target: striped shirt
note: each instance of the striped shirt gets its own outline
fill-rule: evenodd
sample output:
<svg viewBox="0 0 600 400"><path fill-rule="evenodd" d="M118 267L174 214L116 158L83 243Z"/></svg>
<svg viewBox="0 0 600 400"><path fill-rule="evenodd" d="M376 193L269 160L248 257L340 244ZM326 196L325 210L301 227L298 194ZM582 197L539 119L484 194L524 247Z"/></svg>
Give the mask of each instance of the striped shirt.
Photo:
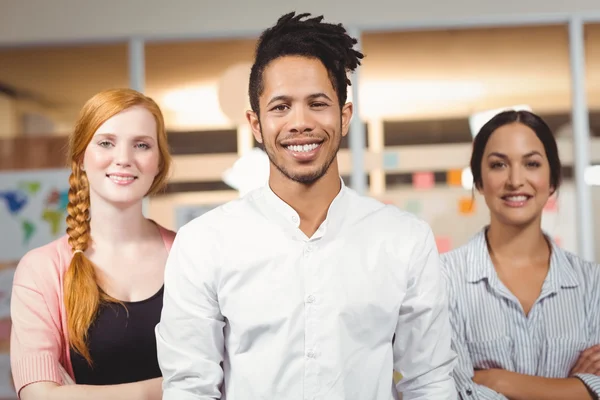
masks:
<svg viewBox="0 0 600 400"><path fill-rule="evenodd" d="M457 389L462 399L507 399L503 395L473 382L474 370L498 368L522 374L553 378L566 378L583 350L600 343L600 265L591 263L563 250L553 242L549 271L543 285L540 295L526 317L518 300L498 278L487 248L484 229L465 245L441 256L442 269L447 281L453 336L453 347L459 358L454 374ZM600 396L600 377L590 374L577 375L596 396Z"/></svg>

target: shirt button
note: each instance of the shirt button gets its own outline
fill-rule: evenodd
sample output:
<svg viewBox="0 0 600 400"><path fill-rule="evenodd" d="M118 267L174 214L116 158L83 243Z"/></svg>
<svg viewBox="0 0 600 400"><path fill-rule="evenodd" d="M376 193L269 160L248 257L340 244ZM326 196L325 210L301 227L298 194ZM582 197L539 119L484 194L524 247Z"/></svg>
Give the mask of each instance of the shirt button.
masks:
<svg viewBox="0 0 600 400"><path fill-rule="evenodd" d="M306 300L308 304L309 303L313 303L315 301L315 297L313 295L309 295Z"/></svg>
<svg viewBox="0 0 600 400"><path fill-rule="evenodd" d="M472 391L471 389L467 389L466 392L467 395L470 396L472 395Z"/></svg>
<svg viewBox="0 0 600 400"><path fill-rule="evenodd" d="M315 354L314 352L309 350L306 355L307 355L308 358L315 358Z"/></svg>
<svg viewBox="0 0 600 400"><path fill-rule="evenodd" d="M298 221L298 217L296 216L292 216L292 221L295 223L299 222Z"/></svg>

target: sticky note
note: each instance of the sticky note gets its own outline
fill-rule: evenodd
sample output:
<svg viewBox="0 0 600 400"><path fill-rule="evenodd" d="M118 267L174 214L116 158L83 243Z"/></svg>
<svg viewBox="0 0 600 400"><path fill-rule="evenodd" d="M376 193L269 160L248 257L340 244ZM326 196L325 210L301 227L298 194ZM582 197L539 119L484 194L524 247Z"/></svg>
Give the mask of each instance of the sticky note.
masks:
<svg viewBox="0 0 600 400"><path fill-rule="evenodd" d="M461 197L458 202L458 208L459 214L464 215L469 215L474 213L475 209L475 204L474 200L470 197Z"/></svg>
<svg viewBox="0 0 600 400"><path fill-rule="evenodd" d="M399 164L399 160L398 153L396 152L384 152L383 157L383 168L386 170L395 169L397 168Z"/></svg>
<svg viewBox="0 0 600 400"><path fill-rule="evenodd" d="M417 172L413 174L413 187L417 189L428 189L434 187L435 183L435 178L433 172Z"/></svg>
<svg viewBox="0 0 600 400"><path fill-rule="evenodd" d="M447 184L451 186L462 186L462 170L458 169L460 170L453 170L447 171L446 175Z"/></svg>
<svg viewBox="0 0 600 400"><path fill-rule="evenodd" d="M399 381L402 380L402 375L398 372L394 370L393 373L393 379L396 385Z"/></svg>
<svg viewBox="0 0 600 400"><path fill-rule="evenodd" d="M447 252L451 250L451 239L448 237L436 237L436 245L439 253L441 254Z"/></svg>
<svg viewBox="0 0 600 400"><path fill-rule="evenodd" d="M408 199L404 205L404 210L411 213L415 214L419 214L422 210L422 203L420 200L416 199Z"/></svg>
<svg viewBox="0 0 600 400"><path fill-rule="evenodd" d="M544 211L547 212L557 212L558 210L558 202L556 197L555 196L551 196L548 200L544 207Z"/></svg>

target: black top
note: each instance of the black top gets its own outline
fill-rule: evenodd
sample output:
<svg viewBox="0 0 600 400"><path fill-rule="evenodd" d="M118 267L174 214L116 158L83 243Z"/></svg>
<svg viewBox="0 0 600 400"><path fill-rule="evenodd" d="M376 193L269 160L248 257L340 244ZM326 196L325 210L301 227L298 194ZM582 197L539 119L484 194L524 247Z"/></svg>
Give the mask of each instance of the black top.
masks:
<svg viewBox="0 0 600 400"><path fill-rule="evenodd" d="M154 328L159 323L163 302L164 286L153 296L145 300L137 302L123 302L127 310L120 304L109 303L101 305L96 319L91 326L88 333L88 346L93 364L91 368L84 358L71 348L70 353L76 384L107 385L135 382L160 377L161 373L158 363L155 333Z"/></svg>

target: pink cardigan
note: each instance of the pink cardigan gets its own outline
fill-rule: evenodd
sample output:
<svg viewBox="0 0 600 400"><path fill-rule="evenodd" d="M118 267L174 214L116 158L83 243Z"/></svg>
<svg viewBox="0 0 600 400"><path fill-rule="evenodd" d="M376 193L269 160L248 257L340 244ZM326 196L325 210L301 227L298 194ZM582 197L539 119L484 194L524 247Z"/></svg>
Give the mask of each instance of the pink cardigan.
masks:
<svg viewBox="0 0 600 400"><path fill-rule="evenodd" d="M13 378L17 394L25 386L32 383L43 381L55 382L60 385L64 384L60 372L60 365L74 379L68 343L67 325L63 294L63 278L72 258L72 252L68 244L68 238L66 235L46 245L28 252L18 264L14 277L11 300L11 312L12 326L10 344L10 359ZM175 237L175 233L159 226L166 247L169 252Z"/></svg>

